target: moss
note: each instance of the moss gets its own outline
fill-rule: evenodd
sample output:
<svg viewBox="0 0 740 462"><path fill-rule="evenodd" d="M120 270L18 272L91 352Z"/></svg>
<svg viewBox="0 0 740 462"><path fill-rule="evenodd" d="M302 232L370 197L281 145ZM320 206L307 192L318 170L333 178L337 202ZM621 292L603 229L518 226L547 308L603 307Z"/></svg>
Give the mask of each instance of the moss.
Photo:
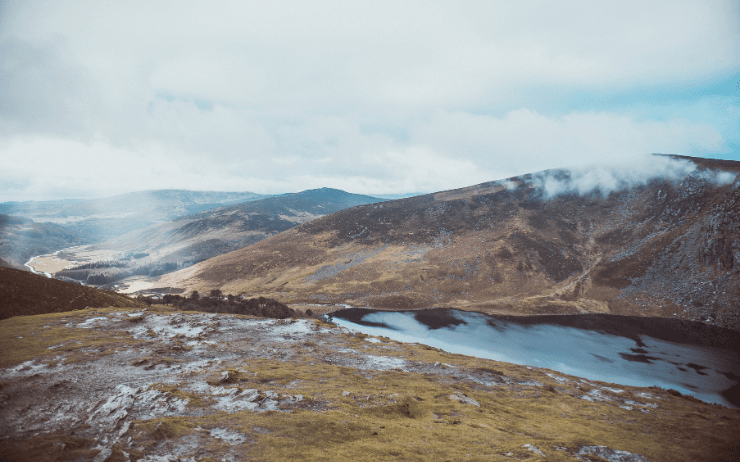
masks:
<svg viewBox="0 0 740 462"><path fill-rule="evenodd" d="M104 462L127 462L131 459L125 456L119 444L115 444L112 448L112 452L110 456Z"/></svg>

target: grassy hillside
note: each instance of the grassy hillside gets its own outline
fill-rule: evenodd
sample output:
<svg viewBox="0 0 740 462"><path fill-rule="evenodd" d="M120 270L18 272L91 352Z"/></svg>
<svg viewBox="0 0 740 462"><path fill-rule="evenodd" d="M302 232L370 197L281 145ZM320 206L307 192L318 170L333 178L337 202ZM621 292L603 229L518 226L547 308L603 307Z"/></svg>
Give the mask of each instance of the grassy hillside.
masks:
<svg viewBox="0 0 740 462"><path fill-rule="evenodd" d="M51 313L57 313L83 309L90 307L108 307L145 306L129 297L80 285L47 278L43 276L15 269L0 267L0 319L4 319L14 316L24 316Z"/></svg>

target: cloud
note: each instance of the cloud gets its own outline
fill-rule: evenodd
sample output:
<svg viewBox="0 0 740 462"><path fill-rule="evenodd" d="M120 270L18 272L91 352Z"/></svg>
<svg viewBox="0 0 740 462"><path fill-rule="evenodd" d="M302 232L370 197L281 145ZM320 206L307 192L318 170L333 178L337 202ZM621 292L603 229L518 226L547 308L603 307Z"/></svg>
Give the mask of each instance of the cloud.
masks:
<svg viewBox="0 0 740 462"><path fill-rule="evenodd" d="M732 183L739 175L735 172L721 172L709 170L698 170L696 165L684 159L661 156L650 156L639 159L630 164L590 165L576 168L551 170L535 173L528 181L529 185L539 189L543 197L550 198L565 194L584 194L596 192L605 196L613 192L648 183L654 180L661 180L671 182L683 181L689 177L718 185L724 185Z"/></svg>
<svg viewBox="0 0 740 462"><path fill-rule="evenodd" d="M504 117L483 116L460 112L436 112L429 121L414 128L409 137L411 142L431 147L452 156L463 156L474 160L479 165L502 176L512 176L549 168L572 167L595 164L632 163L654 152L679 153L689 155L703 155L724 152L726 148L722 134L710 126L683 119L662 122L653 120L641 121L614 113L574 112L561 116L547 116L525 109L508 112Z"/></svg>
<svg viewBox="0 0 740 462"><path fill-rule="evenodd" d="M202 109L191 103L163 103L151 109L146 122L159 136L115 147L104 137L90 142L67 140L59 137L19 138L0 144L0 150L12 160L5 174L27 181L27 195L39 196L51 186L76 192L83 183L91 191L102 195L138 189L180 188L222 190L251 190L267 194L330 186L361 193L391 194L400 191L429 192L459 187L552 168L581 169L602 166L578 177L579 189L598 183L604 188L629 176L640 180L655 173L657 162L649 154L663 148L682 154L721 152L723 137L710 127L683 120L667 122L636 121L620 115L589 112L550 117L528 110L517 110L500 117L441 112L410 130L408 138L401 140L385 134L363 133L360 126L345 118L315 116L298 123L273 127L252 121L246 115L220 107ZM621 178L607 173L617 170Z"/></svg>
<svg viewBox="0 0 740 462"><path fill-rule="evenodd" d="M338 109L347 105L385 111L387 105L397 105L401 111L451 105L476 105L505 98L504 94L527 92L529 87L554 83L592 88L700 80L737 66L739 9L736 2L697 4L693 2L623 2L607 4L579 1L532 5L527 3L382 1L367 5L337 1L213 2L208 1L99 3L79 1L49 3L24 1L6 27L4 34L34 45L62 38L80 64L104 90L105 97L114 102L133 92L165 93L224 104L246 105L291 112L316 109Z"/></svg>
<svg viewBox="0 0 740 462"><path fill-rule="evenodd" d="M101 2L97 1L3 1L0 27L0 155L11 177L0 189L0 200L36 198L65 191L94 195L163 187L252 190L272 194L328 185L365 193L429 192L550 168L619 161L629 163L653 151L693 155L729 155L737 141L740 98L724 95L721 102L697 90L739 72L740 14L737 2L623 2L604 4L582 1L547 3L469 1L461 2L381 1L364 4L331 0L256 2L228 1ZM645 92L651 95L678 94L670 104L645 104L640 110L597 102Z"/></svg>

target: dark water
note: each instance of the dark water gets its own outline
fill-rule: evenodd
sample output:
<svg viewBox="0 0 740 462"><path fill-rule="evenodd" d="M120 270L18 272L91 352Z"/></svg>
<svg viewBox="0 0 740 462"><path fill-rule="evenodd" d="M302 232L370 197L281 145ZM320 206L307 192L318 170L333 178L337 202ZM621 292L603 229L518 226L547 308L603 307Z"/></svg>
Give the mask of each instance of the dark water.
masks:
<svg viewBox="0 0 740 462"><path fill-rule="evenodd" d="M667 319L624 317L608 315L543 316L533 317L500 317L448 309L396 312L388 312L354 308L336 312L329 315L335 323L370 335L384 336L399 341L425 344L450 352L524 365L546 368L589 379L634 386L657 386L690 394L705 401L740 408L740 333L697 323Z"/></svg>

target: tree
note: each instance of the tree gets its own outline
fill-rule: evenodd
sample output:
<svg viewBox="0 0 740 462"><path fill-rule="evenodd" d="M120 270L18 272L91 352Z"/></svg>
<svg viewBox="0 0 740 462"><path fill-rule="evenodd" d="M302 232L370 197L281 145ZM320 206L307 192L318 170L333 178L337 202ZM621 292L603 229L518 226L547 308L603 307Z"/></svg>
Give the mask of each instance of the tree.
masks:
<svg viewBox="0 0 740 462"><path fill-rule="evenodd" d="M190 296L190 298L193 300L198 300L200 297L200 295L196 289L195 292L194 290Z"/></svg>
<svg viewBox="0 0 740 462"><path fill-rule="evenodd" d="M210 297L216 298L220 298L222 295L222 291L219 289L214 289L210 291Z"/></svg>

